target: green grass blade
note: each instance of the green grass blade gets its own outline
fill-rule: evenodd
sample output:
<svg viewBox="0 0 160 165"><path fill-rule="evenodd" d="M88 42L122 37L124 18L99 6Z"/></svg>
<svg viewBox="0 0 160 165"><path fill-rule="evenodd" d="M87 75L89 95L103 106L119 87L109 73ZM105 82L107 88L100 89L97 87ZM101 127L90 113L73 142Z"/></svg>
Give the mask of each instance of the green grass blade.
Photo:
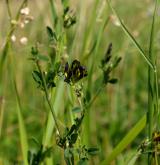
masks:
<svg viewBox="0 0 160 165"><path fill-rule="evenodd" d="M158 0L156 0L155 5L154 13L153 15L152 26L151 31L150 42L150 46L149 53L150 51L151 61L153 57L153 61L155 64L155 68L157 68L156 63L157 65L157 55L153 53L153 49L154 43L153 45L154 38L155 34L154 36L155 26L155 21L156 13L158 5ZM159 92L158 85L158 75L157 71L155 72L154 73L154 93L155 97L154 100L156 107L156 113L157 115L158 113L157 118L159 118L159 102L158 104L159 100L158 102L159 97L159 93L158 90ZM159 128L159 119L157 123L157 124Z"/></svg>
<svg viewBox="0 0 160 165"><path fill-rule="evenodd" d="M19 128L20 138L22 153L23 157L24 165L28 165L28 161L27 157L28 153L28 148L27 135L24 122L21 110L21 107L20 100L16 85L15 81L14 80L14 84L16 96L17 108L16 107L17 111L18 119Z"/></svg>
<svg viewBox="0 0 160 165"><path fill-rule="evenodd" d="M135 164L137 160L140 156L141 154L141 150L138 150L133 156L126 164L129 165L135 165Z"/></svg>
<svg viewBox="0 0 160 165"><path fill-rule="evenodd" d="M5 104L4 106L5 102L4 104L4 98L0 98L0 138L1 140L2 132L3 125L4 117L4 110Z"/></svg>
<svg viewBox="0 0 160 165"><path fill-rule="evenodd" d="M110 7L112 11L115 15L120 23L122 29L129 38L137 48L142 56L151 68L155 71L155 69L154 65L151 61L147 56L141 47L136 40L129 31L121 19L118 15L114 8L112 6L110 1L108 0L107 0Z"/></svg>
<svg viewBox="0 0 160 165"><path fill-rule="evenodd" d="M151 58L153 58L153 47L154 35L154 31L155 27L154 29L155 25L155 18L157 6L157 0L156 1L155 7L152 20L151 30L150 37L149 51L149 58L152 60L155 60ZM153 62L155 61L151 61Z"/></svg>
<svg viewBox="0 0 160 165"><path fill-rule="evenodd" d="M156 88L155 82L154 80L157 73L156 71L154 74L150 68L148 68L148 105L149 103L148 108L148 116L147 120L148 124L148 135L150 139L152 137L153 121L154 105L155 103L158 98L155 96L157 96L157 92L155 86ZM149 58L151 59L152 63L155 63L156 59L156 57L153 53L153 49L154 33L155 19L157 4L157 0L156 1L155 7L154 11L152 21L150 37L149 50Z"/></svg>
<svg viewBox="0 0 160 165"><path fill-rule="evenodd" d="M51 10L52 18L53 21L52 21L55 25L55 23L57 19L58 18L57 13L55 9L55 6L53 0L49 0Z"/></svg>
<svg viewBox="0 0 160 165"><path fill-rule="evenodd" d="M52 135L54 127L55 126L52 114L49 112L47 124L46 129L44 136L43 141L44 146L48 146L50 143L50 142ZM57 90L55 94L56 98L55 97L54 105L55 113L57 114L59 109L61 105L61 103L60 105L63 95L64 86L63 82L60 82L57 88Z"/></svg>
<svg viewBox="0 0 160 165"><path fill-rule="evenodd" d="M157 75L157 71L153 73L150 67L148 69L148 114L147 118L148 128L148 136L151 140L152 136L153 128L153 125L156 120L154 121L154 113L158 114L158 88ZM150 35L149 52L149 57L151 60L154 65L156 62L156 55L153 54L154 40L154 34L155 24L155 20L157 5L157 0L156 0L155 7L152 20L151 30ZM148 154L148 165L150 165L152 160L150 154ZM156 64L155 67L156 69ZM154 111L155 110L157 111Z"/></svg>
<svg viewBox="0 0 160 165"><path fill-rule="evenodd" d="M54 128L55 128L55 125L52 114L50 113L52 112L49 112L47 122L46 129L44 133L43 140L43 145L45 146L49 146L51 142L52 137ZM55 93L54 92L54 96L56 96L56 98L55 98L53 106L54 106L55 114L57 115L60 108L61 104L60 105L63 96L64 84L63 82L60 82ZM52 160L52 156L50 159L49 157L46 161L46 165L51 165L53 161Z"/></svg>
<svg viewBox="0 0 160 165"><path fill-rule="evenodd" d="M146 113L136 124L129 132L120 142L113 150L111 154L109 155L107 159L103 161L101 165L108 165L123 151L128 145L129 144L135 139L138 134L142 131L146 124Z"/></svg>

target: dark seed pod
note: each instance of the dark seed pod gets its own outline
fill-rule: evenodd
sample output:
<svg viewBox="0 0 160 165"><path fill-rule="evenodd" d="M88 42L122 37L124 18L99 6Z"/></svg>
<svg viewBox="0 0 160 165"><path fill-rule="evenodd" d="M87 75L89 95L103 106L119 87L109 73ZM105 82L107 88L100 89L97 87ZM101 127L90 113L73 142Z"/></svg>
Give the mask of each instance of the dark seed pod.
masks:
<svg viewBox="0 0 160 165"><path fill-rule="evenodd" d="M71 65L71 67L69 67L68 61L65 65L64 74L65 77L64 81L70 84L70 83L74 83L73 84L77 82L83 78L87 76L87 71L85 67L83 66L81 66L80 62L78 60L74 60Z"/></svg>

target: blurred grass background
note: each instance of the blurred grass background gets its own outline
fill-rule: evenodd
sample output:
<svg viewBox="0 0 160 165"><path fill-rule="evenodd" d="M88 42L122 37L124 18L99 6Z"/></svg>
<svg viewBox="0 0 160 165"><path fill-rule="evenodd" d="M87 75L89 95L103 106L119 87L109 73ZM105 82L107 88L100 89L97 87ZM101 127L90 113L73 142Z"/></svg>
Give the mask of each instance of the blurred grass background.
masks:
<svg viewBox="0 0 160 165"><path fill-rule="evenodd" d="M147 110L147 65L139 54L137 50L126 36L118 25L115 18L107 5L105 0L97 1L98 0L77 1L71 0L70 4L77 16L77 22L75 26L67 31L68 51L69 56L73 59L77 59L82 60L85 65L88 66L87 54L93 46L95 39L104 20L109 18L109 21L105 28L100 41L100 45L97 50L96 59L94 63L93 88L93 94L98 88L99 83L95 81L97 77L101 72L98 68L108 45L111 41L113 44L113 55L122 57L122 61L114 74L119 80L118 84L114 85L108 85L102 92L96 100L90 111L90 145L96 146L100 147L100 154L91 160L89 164L100 164L101 160L105 159L114 147L143 115ZM44 100L43 96L36 87L31 74L33 67L32 63L28 59L30 55L31 48L37 41L45 55L48 50L47 42L46 26L52 26L52 18L49 1L40 1L36 0L27 2L30 9L30 13L35 19L23 28L18 27L14 33L17 39L12 44L9 52L9 56L14 56L14 61L17 84L23 111L22 111L27 131L27 135L29 139L29 146L33 146L31 139L33 136L41 142L46 124L47 112L42 100ZM2 84L0 88L1 92L0 105L1 109L0 116L0 127L1 131L0 138L0 164L9 165L17 161L21 161L22 157L20 145L18 121L16 110L15 97L9 69L10 62L7 60L5 66ZM148 51L149 39L154 3L148 0L138 1L140 0L116 0L113 4L119 15L123 20L131 32L146 52ZM0 50L2 51L5 39L9 26L9 21L5 1L0 1ZM137 150L138 146L146 136L146 130L144 130L112 164L123 165L125 160ZM160 54L160 23L158 18L156 21L155 53ZM63 156L61 149L55 145L55 137L53 136L52 142L54 145L54 150L53 155L55 164L59 162ZM60 107L58 115L62 123L64 119L66 94L60 103ZM13 14L16 14L17 9L22 1L12 0L10 5ZM60 16L62 13L62 9L60 1L56 0L55 5ZM28 37L28 44L22 45L19 40L23 37ZM142 164L146 161L146 157L142 156L137 164ZM160 9L157 14L159 19L160 13ZM93 8L98 1L96 9Z"/></svg>

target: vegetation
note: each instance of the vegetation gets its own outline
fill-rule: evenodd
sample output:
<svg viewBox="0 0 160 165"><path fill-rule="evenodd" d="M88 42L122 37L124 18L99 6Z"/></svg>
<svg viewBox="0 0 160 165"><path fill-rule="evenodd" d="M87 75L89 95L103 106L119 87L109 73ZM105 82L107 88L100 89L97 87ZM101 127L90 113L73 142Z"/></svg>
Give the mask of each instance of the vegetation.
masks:
<svg viewBox="0 0 160 165"><path fill-rule="evenodd" d="M160 164L160 137L159 88L159 33L159 22L158 18L160 1L156 0L152 2L145 0L143 2L136 0L133 5L131 0L126 1L118 0L116 2L108 0L79 1L69 0L54 1L50 0L42 2L38 1L29 1L27 0L15 1L6 0L1 3L1 28L0 41L1 45L0 54L0 164L5 165L17 164L32 165L42 165L63 164L72 165L76 164L81 165L89 164L112 165L139 165L145 164L152 165L156 165Z"/></svg>

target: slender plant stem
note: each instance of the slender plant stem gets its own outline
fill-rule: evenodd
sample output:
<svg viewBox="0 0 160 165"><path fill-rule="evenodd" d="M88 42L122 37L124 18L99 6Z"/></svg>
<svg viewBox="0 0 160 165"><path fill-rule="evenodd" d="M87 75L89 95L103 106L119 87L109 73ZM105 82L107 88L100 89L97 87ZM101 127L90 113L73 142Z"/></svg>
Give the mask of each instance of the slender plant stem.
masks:
<svg viewBox="0 0 160 165"><path fill-rule="evenodd" d="M150 67L148 67L148 119L147 117L148 123L148 135L149 139L152 139L153 127L155 123L157 120L154 121L154 119L158 113L158 83L156 63L156 55L153 54L154 32L156 10L157 8L157 0L156 0L155 4L154 13L153 13L151 29L150 35L149 52L149 58L154 66L154 72L152 71ZM152 160L156 158L150 154L148 154L148 165L150 165L152 164ZM151 144L151 148L153 147Z"/></svg>
<svg viewBox="0 0 160 165"><path fill-rule="evenodd" d="M52 23L55 24L56 23L57 15L53 1L54 0L49 0L51 13L52 15Z"/></svg>
<svg viewBox="0 0 160 165"><path fill-rule="evenodd" d="M49 96L49 95L46 83L43 73L40 66L39 61L37 61L36 64L40 73L41 74L44 88L44 90L46 98L48 104L53 117L57 131L58 131L59 136L61 136L60 131L57 120L56 115L50 101Z"/></svg>
<svg viewBox="0 0 160 165"><path fill-rule="evenodd" d="M127 27L125 25L121 19L118 15L115 9L112 7L111 0L107 0L108 3L112 11L115 15L120 23L120 24L122 28L122 29L125 33L130 39L137 48L144 59L147 63L153 70L154 71L155 71L155 67L151 60L150 61L150 57L149 59L144 51L132 35L129 31Z"/></svg>
<svg viewBox="0 0 160 165"><path fill-rule="evenodd" d="M91 100L86 106L86 108L89 108L94 102L100 93L104 88L106 85L104 83L96 92L96 93Z"/></svg>
<svg viewBox="0 0 160 165"><path fill-rule="evenodd" d="M6 0L7 9L10 21L12 19L11 8L10 10L9 0Z"/></svg>
<svg viewBox="0 0 160 165"><path fill-rule="evenodd" d="M16 23L12 23L12 16L11 11L9 5L9 0L6 0L7 10L8 14L10 18L10 26L6 39L3 50L2 51L1 59L0 60L0 76L1 74L0 81L2 78L3 68L8 52L10 45L11 37L18 24ZM26 4L28 0L24 0L20 6L18 10L15 18L15 22L17 22L19 19L20 15L20 11L24 6Z"/></svg>
<svg viewBox="0 0 160 165"><path fill-rule="evenodd" d="M2 96L0 99L0 139L2 135L2 132L3 122L4 114L4 108L5 100Z"/></svg>
<svg viewBox="0 0 160 165"><path fill-rule="evenodd" d="M20 12L23 7L27 4L28 0L24 0L20 6L17 13L15 18L17 19L15 20L18 20L20 16L21 13Z"/></svg>

